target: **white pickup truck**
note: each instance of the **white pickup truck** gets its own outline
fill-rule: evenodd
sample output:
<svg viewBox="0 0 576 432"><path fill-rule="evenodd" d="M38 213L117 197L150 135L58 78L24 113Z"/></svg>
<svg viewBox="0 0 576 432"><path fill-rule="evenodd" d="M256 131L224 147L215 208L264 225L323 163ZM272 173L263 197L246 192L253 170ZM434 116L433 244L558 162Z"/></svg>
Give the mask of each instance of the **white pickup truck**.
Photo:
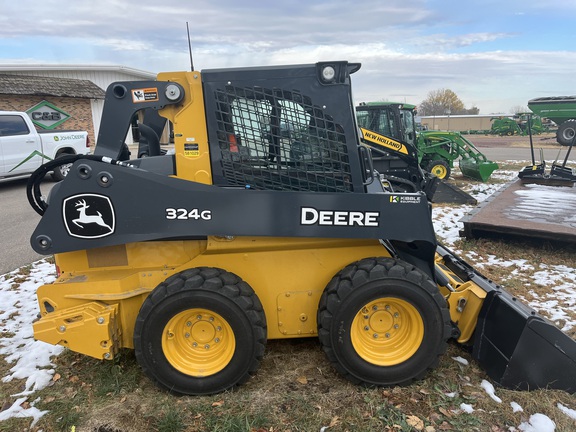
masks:
<svg viewBox="0 0 576 432"><path fill-rule="evenodd" d="M64 155L77 154L88 154L90 150L90 143L87 131L37 131L30 117L25 112L7 111L0 111L0 179L18 176L29 175L44 163ZM58 167L52 174L53 180L60 181L68 174L70 164Z"/></svg>

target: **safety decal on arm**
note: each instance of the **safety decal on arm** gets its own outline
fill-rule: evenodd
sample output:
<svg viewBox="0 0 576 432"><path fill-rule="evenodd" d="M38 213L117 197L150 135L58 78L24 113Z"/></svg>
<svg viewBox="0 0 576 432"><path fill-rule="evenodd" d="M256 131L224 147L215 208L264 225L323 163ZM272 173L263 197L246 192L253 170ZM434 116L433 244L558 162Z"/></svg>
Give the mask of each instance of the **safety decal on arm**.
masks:
<svg viewBox="0 0 576 432"><path fill-rule="evenodd" d="M159 101L158 92L158 88L144 88L142 89L132 89L132 97L133 103L139 103L155 101Z"/></svg>

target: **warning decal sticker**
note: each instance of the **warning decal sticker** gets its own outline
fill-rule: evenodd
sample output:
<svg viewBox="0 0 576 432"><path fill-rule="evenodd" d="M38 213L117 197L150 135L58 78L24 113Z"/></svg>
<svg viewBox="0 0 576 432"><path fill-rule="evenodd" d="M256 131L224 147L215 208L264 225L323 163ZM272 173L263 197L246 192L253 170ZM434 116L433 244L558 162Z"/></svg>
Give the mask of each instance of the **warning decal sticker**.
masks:
<svg viewBox="0 0 576 432"><path fill-rule="evenodd" d="M158 88L145 88L143 89L133 89L132 94L133 102L138 103L154 101L158 101Z"/></svg>
<svg viewBox="0 0 576 432"><path fill-rule="evenodd" d="M194 143L195 144L185 143L184 146L184 155L187 157L198 157L199 155L199 148L198 144Z"/></svg>

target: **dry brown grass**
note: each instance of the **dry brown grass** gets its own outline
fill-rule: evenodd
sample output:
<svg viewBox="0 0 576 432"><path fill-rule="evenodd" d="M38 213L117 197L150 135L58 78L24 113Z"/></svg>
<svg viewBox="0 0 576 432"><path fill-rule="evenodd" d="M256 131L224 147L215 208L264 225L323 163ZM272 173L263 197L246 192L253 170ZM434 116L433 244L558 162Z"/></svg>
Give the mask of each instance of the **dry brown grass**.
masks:
<svg viewBox="0 0 576 432"><path fill-rule="evenodd" d="M559 411L556 404L575 407L576 398L561 391L520 392L497 388L496 392L502 403L494 402L480 386L485 375L474 362L466 366L454 361L453 357L460 356L470 360L469 353L452 344L436 369L423 380L403 388L367 389L353 385L339 377L328 363L315 339L297 340L271 341L259 372L245 385L234 391L207 397L176 397L159 390L138 373L139 369L130 353L126 353L117 365L122 369L116 389L102 392L100 387L105 384L111 367L71 353L64 354L57 360L60 379L39 394L43 400L36 405L52 411L44 416L33 430L56 431L70 431L73 424L77 432L208 431L274 431L279 432L320 431L323 426L327 432L354 431L444 431L507 431L525 421L534 413L543 413L556 422L558 432L574 430L575 422ZM26 430L29 420L14 420L0 423L0 431ZM462 403L471 404L475 410L471 415L459 408ZM516 413L511 410L510 402L517 402L525 411Z"/></svg>

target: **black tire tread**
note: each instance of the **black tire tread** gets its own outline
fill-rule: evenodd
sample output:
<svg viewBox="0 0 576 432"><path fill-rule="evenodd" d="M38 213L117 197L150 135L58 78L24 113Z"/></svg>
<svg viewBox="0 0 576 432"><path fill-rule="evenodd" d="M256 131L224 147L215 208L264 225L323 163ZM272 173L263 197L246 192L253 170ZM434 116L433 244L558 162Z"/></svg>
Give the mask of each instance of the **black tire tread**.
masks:
<svg viewBox="0 0 576 432"><path fill-rule="evenodd" d="M558 143L564 146L566 146L570 145L572 140L566 140L563 135L565 130L570 128L575 130L575 134L576 132L576 119L568 119L559 125L556 134L556 138Z"/></svg>
<svg viewBox="0 0 576 432"><path fill-rule="evenodd" d="M267 340L267 325L262 305L252 288L238 276L219 268L203 267L198 267L175 274L156 287L143 303L135 323L134 336L135 355L145 374L157 385L174 393L173 389L168 385L159 381L143 359L141 337L142 329L148 317L155 307L165 299L178 293L202 290L214 292L222 295L231 300L241 308L250 321L255 335L256 344L252 361L246 373L238 380L227 387L215 392L232 389L246 382L258 369L264 354Z"/></svg>
<svg viewBox="0 0 576 432"><path fill-rule="evenodd" d="M332 347L330 331L333 318L339 306L351 291L362 286L366 281L389 277L405 279L417 284L431 296L441 312L444 325L443 330L442 343L438 345L432 363L419 374L405 381L393 385L407 385L416 380L422 379L429 371L437 366L448 345L447 341L452 336L452 327L449 310L446 301L435 284L426 274L416 267L403 261L390 258L376 257L363 259L346 267L335 276L327 286L319 302L318 315L318 331L320 343L328 359L338 372L348 380L358 385L373 387L372 383L363 381L354 376L341 365Z"/></svg>
<svg viewBox="0 0 576 432"><path fill-rule="evenodd" d="M431 173L434 166L441 165L445 167L446 171L446 176L441 180L447 180L449 179L451 174L451 170L450 166L446 161L438 159L430 161L427 165L427 166L426 170Z"/></svg>

